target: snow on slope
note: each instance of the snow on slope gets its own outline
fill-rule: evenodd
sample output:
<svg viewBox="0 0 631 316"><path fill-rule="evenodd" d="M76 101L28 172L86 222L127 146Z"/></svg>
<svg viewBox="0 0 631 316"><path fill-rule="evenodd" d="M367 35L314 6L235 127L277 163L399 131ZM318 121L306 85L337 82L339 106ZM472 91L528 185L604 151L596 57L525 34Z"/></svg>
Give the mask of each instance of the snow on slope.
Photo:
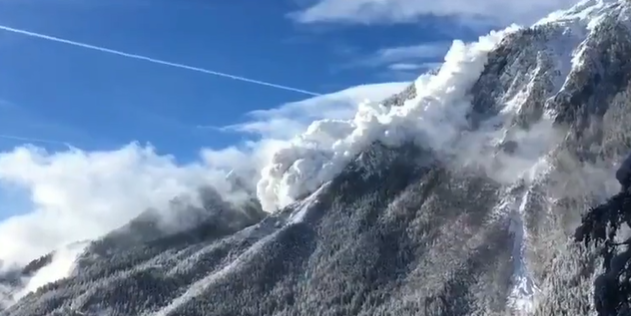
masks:
<svg viewBox="0 0 631 316"><path fill-rule="evenodd" d="M253 256L262 249L265 244L274 239L274 238L279 232L277 231L263 238L255 243L243 253L221 268L209 274L203 278L189 286L186 291L175 299L168 305L153 314L153 316L168 316L179 307L198 296L211 284L223 278L241 268L244 262L248 261Z"/></svg>
<svg viewBox="0 0 631 316"><path fill-rule="evenodd" d="M610 14L612 9L615 9L616 6L621 6L621 9L629 11L629 7L624 5L624 1L616 0L583 0L578 2L575 6L567 10L559 10L550 14L533 25L535 26L544 25L549 23L566 25L571 28L580 28L582 27L591 30L596 26L605 15ZM621 17L628 20L629 16L628 14L622 14Z"/></svg>
<svg viewBox="0 0 631 316"><path fill-rule="evenodd" d="M88 245L87 243L76 243L67 246L55 252L52 259L51 263L37 271L28 281L25 287L13 296L13 300L16 301L30 293L31 291L35 291L42 286L68 276L72 273L76 263L75 259L83 252Z"/></svg>
<svg viewBox="0 0 631 316"><path fill-rule="evenodd" d="M457 136L460 127L465 124L465 116L471 105L466 94L483 70L487 59L487 55L506 34L517 30L518 26L511 26L499 32L493 32L480 38L478 42L467 44L456 40L445 57L445 62L436 75L424 74L415 81L417 96L400 107L388 108L380 104L372 103L361 103L353 120L322 120L314 122L305 133L295 138L291 145L276 152L270 165L262 170L262 177L257 186L257 194L264 208L271 211L285 206L317 188L323 183L335 177L347 163L351 159L370 143L378 140L392 146L411 139L416 139L422 144L429 145L435 148L443 148Z"/></svg>
<svg viewBox="0 0 631 316"><path fill-rule="evenodd" d="M509 296L509 304L518 315L527 315L532 313L537 305L537 298L541 291L533 281L525 256L528 243L528 231L525 225L525 219L526 209L530 207L530 199L535 189L533 183L545 178L551 170L551 164L547 156L556 145L549 135L542 135L538 138L539 145L529 149L530 153L534 155L529 168L517 174L519 178L513 185L508 187L504 201L498 206L498 212L508 216L510 223L510 229L514 237L513 248L514 269L513 274L513 289ZM627 11L627 13L619 15L619 19L630 16L629 5L624 1L588 0L580 2L569 10L554 12L534 25L541 27L548 27L552 30L556 30L556 35L539 54L549 54L553 56L555 64L552 68L557 76L550 81L550 100L558 93L562 94L567 87L567 78L572 71L577 71L584 67L586 59L591 58L586 51L589 35L596 36L592 33L598 24L602 22L604 17L617 11ZM507 103L503 111L519 113L525 102L518 95ZM540 123L550 127L556 114L553 109L547 108ZM529 95L533 84L529 83L524 91L524 95ZM547 139L550 146L541 146ZM537 74L540 69L536 69L532 72ZM532 76L529 80L534 80L537 76Z"/></svg>
<svg viewBox="0 0 631 316"><path fill-rule="evenodd" d="M417 95L402 106L389 108L376 103L367 102L360 104L354 118L350 120L320 120L313 123L304 134L298 136L287 146L275 153L270 164L263 169L257 187L257 194L265 210L272 211L284 207L318 188L321 184L334 178L351 159L370 143L377 141L392 145L411 140L439 151L447 150L465 124L465 116L472 106L466 94L482 72L489 52L509 33L516 31L520 27L513 25L503 30L481 37L478 42L467 44L456 40L445 57L445 62L437 74L423 74L415 82ZM571 70L580 67L584 54L584 42L590 33L603 17L617 10L630 10L625 1L609 0L584 0L569 9L555 12L538 22L533 26L550 26L553 33L540 53L553 55L557 74L552 80L554 94L561 91ZM507 103L507 111L519 113L519 100L512 100L512 105ZM619 19L627 19L631 14L621 14ZM548 110L545 114L549 120L554 114ZM522 74L515 74L514 80L519 81ZM528 91L523 91L524 98L528 98ZM526 171L535 159L526 166Z"/></svg>
<svg viewBox="0 0 631 316"><path fill-rule="evenodd" d="M309 99L285 104L273 109L250 113L246 122L234 128L256 134L254 138L240 147L228 147L222 150L202 149L200 159L186 164L178 163L172 156L159 154L152 146L133 143L116 150L88 151L74 148L63 151L51 151L31 145L23 146L0 153L0 187L24 199L25 212L0 221L0 272L16 267L22 267L34 259L51 252L70 255L75 253L62 250L69 244L81 240L94 240L122 226L147 209L157 210L167 227L173 226L171 201L176 197L181 198L196 194L197 189L206 185L213 186L226 200L243 202L244 192L253 193L260 169L277 143L285 143L284 134L269 135L268 130L294 131L290 127L297 126L301 133L311 121L325 117L351 118L357 104L366 98L381 100L405 88L410 83L394 82L358 86ZM68 268L60 263L58 272L43 270L47 275L37 275L30 288L35 289L38 280L55 281L52 272L60 278L67 276ZM4 199L3 207L13 209L15 195ZM2 294L20 290L0 288L0 300L11 295ZM60 258L54 258L70 264L75 258ZM226 176L226 170L236 170ZM1 301L0 305L10 305Z"/></svg>
<svg viewBox="0 0 631 316"><path fill-rule="evenodd" d="M502 31L492 33L469 45L456 40L445 57L445 63L437 74L419 76L415 83L417 95L402 106L390 108L374 103L361 103L353 119L322 120L314 122L305 133L296 137L288 147L282 149L275 154L270 165L263 169L256 193L267 211L273 211L313 192L324 183L333 179L353 157L369 144L378 140L391 145L396 145L407 140L414 140L423 145L430 146L439 151L449 151L462 149L453 147L453 141L460 136L460 128L466 124L465 116L472 106L466 93L479 77L487 60L487 55L507 34L515 31L518 27L512 26ZM591 0L581 2L570 10L557 12L540 21L536 25L554 25L559 27L547 41L539 54L551 54L557 74L551 80L553 86L550 93L555 94L564 89L565 80L570 72L580 66L585 55L583 42L602 18L624 2ZM522 73L506 75L525 82L516 84L499 118L501 128L497 129L495 124L483 127L488 134L484 139L493 145L518 136L509 132L513 118L520 113L544 68L538 66L534 69L527 69ZM520 148L528 155L518 171L508 177L513 181L531 181L541 175L546 163L539 164L550 148L548 144L541 146L540 139L545 139L547 129L541 129L542 133L534 135L525 135L527 142L520 141ZM516 308L527 309L533 305L533 285L528 276L527 265L521 261L515 268L515 288L514 303ZM523 226L523 203L513 203L503 211L513 217L516 256L520 256L527 243L527 232ZM514 201L525 201L529 194L527 190ZM291 220L300 221L305 212L297 212ZM554 113L548 112L544 125L551 123ZM302 211L307 210L308 199ZM628 6L623 6L622 10L628 10Z"/></svg>
<svg viewBox="0 0 631 316"><path fill-rule="evenodd" d="M199 187L212 186L228 201L243 202L242 188L254 192L259 172L277 146L286 142L285 133L292 132L291 137L304 130L314 120L325 118L347 119L353 116L357 104L366 98L381 100L405 88L410 83L392 82L357 86L296 102L282 104L273 109L250 112L242 124L228 127L248 133L244 141L221 149L200 147L200 157L185 163L179 162L171 155L161 153L151 145L134 142L114 150L84 150L77 148L53 150L31 145L20 146L0 152L0 185L5 196L1 196L3 209L16 211L15 215L0 221L0 271L15 266L22 266L34 259L79 240L93 240L124 225L147 209L154 209L165 215L171 211L172 198L193 195ZM228 169L236 172L226 177Z"/></svg>
<svg viewBox="0 0 631 316"><path fill-rule="evenodd" d="M285 206L313 191L336 176L351 158L372 142L377 141L390 145L412 140L441 152L462 150L461 146L454 147L454 141L461 136L461 128L466 125L465 116L472 106L466 95L480 75L486 62L488 53L509 33L518 29L515 25L504 30L481 38L478 43L466 44L456 41L445 57L445 63L436 75L421 75L415 82L417 95L400 107L387 108L377 103L362 103L353 120L326 120L314 122L306 133L296 138L291 146L277 152L271 165L264 169L258 185L258 196L265 208L271 211ZM543 85L547 85L544 90L552 98L565 89L569 74L583 66L585 58L590 58L585 51L587 39L605 16L622 11L631 11L626 1L588 0L580 2L568 10L555 12L535 24L536 27L546 27L550 35L537 52L537 66L514 75L514 90L496 118L490 120L471 136L458 140L458 145L468 145L473 141L478 150L483 147L480 142L492 145L520 137L519 162L510 161L512 168L503 168L512 175L501 175L512 184L503 203L498 206L498 216L509 218L514 239L514 263L513 290L510 296L510 304L517 313L529 314L536 307L537 285L533 283L524 254L529 240L524 217L533 188L531 184L546 176L550 169L547 156L561 139L553 135L552 124L556 113L547 107L542 119L530 134L521 135L511 125L516 116L520 115L530 96ZM631 14L620 14L618 19L627 19ZM524 187L515 191L515 185Z"/></svg>

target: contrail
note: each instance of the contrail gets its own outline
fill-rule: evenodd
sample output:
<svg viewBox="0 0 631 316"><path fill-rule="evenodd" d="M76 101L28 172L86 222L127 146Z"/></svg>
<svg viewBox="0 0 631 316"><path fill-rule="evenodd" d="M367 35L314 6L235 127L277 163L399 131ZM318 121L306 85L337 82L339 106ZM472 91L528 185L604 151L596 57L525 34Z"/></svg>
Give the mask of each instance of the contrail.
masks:
<svg viewBox="0 0 631 316"><path fill-rule="evenodd" d="M184 69L222 77L264 86L290 91L296 92L312 96L318 96L322 94L305 90L277 84L247 78L201 68L152 58L135 54L127 53L120 51L92 45L69 40L47 35L9 27L0 25L0 30L11 32L37 38L43 39L75 46L94 50L126 57L150 62L163 65Z"/></svg>
<svg viewBox="0 0 631 316"><path fill-rule="evenodd" d="M55 145L63 145L69 148L77 148L71 144L67 142L55 140L29 137L25 137L16 135L6 134L0 134L0 139L4 139L16 141L35 143L41 143Z"/></svg>

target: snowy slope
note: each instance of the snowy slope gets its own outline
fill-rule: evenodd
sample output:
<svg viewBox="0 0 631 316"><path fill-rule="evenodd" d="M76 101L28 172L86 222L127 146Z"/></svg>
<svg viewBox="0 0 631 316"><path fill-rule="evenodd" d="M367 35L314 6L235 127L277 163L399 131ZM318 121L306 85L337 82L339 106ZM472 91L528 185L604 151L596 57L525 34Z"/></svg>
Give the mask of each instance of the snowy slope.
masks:
<svg viewBox="0 0 631 316"><path fill-rule="evenodd" d="M15 302L0 315L226 315L585 315L593 311L591 283L597 274L592 252L569 239L585 211L620 189L613 172L631 147L631 62L630 4L626 1L584 1L568 10L553 13L529 28L511 27L480 38L476 43L454 42L439 72L421 75L408 89L382 103L361 103L353 120L326 120L314 122L305 134L296 136L292 145L277 152L271 164L262 171L256 194L266 214L254 203L246 209L234 208L216 196L199 210L199 224L184 231L168 232L154 229L154 223L144 217L88 246L68 278L49 284Z"/></svg>

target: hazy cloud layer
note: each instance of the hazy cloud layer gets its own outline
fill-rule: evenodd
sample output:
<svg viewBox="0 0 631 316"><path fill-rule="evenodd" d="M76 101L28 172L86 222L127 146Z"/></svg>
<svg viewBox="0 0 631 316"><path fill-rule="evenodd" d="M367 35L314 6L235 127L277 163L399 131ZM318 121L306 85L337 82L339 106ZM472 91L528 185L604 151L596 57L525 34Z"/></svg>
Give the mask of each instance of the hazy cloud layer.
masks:
<svg viewBox="0 0 631 316"><path fill-rule="evenodd" d="M410 23L428 16L455 17L471 21L485 21L490 23L506 25L513 22L528 24L552 11L567 8L578 1L572 0L536 0L532 1L500 0L486 0L478 1L456 0L439 1L417 0L320 0L300 11L295 12L290 16L297 21L303 23L316 23L321 22L336 23L359 24Z"/></svg>
<svg viewBox="0 0 631 316"><path fill-rule="evenodd" d="M2 220L0 224L0 260L4 262L4 268L13 264L23 264L50 251L62 248L73 242L96 238L122 225L148 208L165 209L173 197L194 192L202 185L213 185L223 193L230 186L225 177L228 171L233 169L247 176L251 190L255 188L259 170L270 160L274 152L287 145L289 138L301 133L311 121L329 117L344 119L351 117L359 100L384 98L404 88L405 82L362 86L281 106L270 110L256 111L247 116L246 122L225 128L234 132L247 132L252 140L231 147L220 149L201 149L198 161L186 165L178 164L174 157L158 154L151 145L132 143L112 151L86 151L74 148L58 151L49 151L37 146L25 145L0 153L0 184L3 190L9 192L1 202L5 211L14 207L23 209L25 200L28 212Z"/></svg>

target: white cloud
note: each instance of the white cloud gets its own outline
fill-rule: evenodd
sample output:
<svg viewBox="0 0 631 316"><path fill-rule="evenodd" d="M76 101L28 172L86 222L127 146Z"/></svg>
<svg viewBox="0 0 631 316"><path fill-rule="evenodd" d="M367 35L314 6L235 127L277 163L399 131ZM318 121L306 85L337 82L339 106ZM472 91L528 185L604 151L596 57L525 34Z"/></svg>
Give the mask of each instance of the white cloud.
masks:
<svg viewBox="0 0 631 316"><path fill-rule="evenodd" d="M54 253L50 264L42 268L31 278L27 280L24 288L11 295L14 300L18 300L33 291L35 291L40 287L65 277L71 273L75 266L75 258L76 258L83 253L88 243L78 243L76 244L68 245L61 248Z"/></svg>
<svg viewBox="0 0 631 316"><path fill-rule="evenodd" d="M148 208L165 209L172 198L184 194L193 194L203 185L213 185L224 194L228 194L230 186L225 177L228 170L234 169L247 175L253 190L259 175L258 171L272 159L273 153L288 145L288 139L300 132L313 120L329 117L343 119L352 118L357 102L366 98L382 99L402 89L405 83L393 83L360 86L298 102L290 103L275 109L252 112L250 121L231 128L240 132L248 132L257 139L219 150L201 149L198 161L187 164L178 164L173 157L159 154L151 147L134 143L112 151L85 151L74 148L58 151L47 151L39 147L27 145L0 153L0 188L18 193L30 202L30 211L4 220L0 224L0 258L5 268L14 264L23 264L55 249L61 249L70 243L96 238L122 225ZM45 279L35 279L33 286L59 275L47 270ZM2 203L5 207L11 204L11 195L6 194ZM59 267L68 268L67 258L62 258Z"/></svg>
<svg viewBox="0 0 631 316"><path fill-rule="evenodd" d="M484 0L480 1L458 0L437 1L425 0L321 0L299 12L295 12L292 16L298 21L302 23L329 22L346 23L408 23L416 21L430 15L445 17L457 17L475 20L487 20L493 23L508 24L513 22L520 23L531 23L551 11L565 8L577 2L576 0L537 0L529 1L507 0Z"/></svg>
<svg viewBox="0 0 631 316"><path fill-rule="evenodd" d="M445 55L451 45L451 41L444 41L442 42L429 42L416 45L394 47L382 49L377 52L374 57L370 58L374 63L383 64L387 64L404 61L424 59L439 60Z"/></svg>
<svg viewBox="0 0 631 316"><path fill-rule="evenodd" d="M417 77L420 73L440 67L443 58L451 45L451 41L438 41L434 42L427 42L415 45L389 47L378 50L362 58L356 58L347 66L354 67L366 67L378 69L384 78L399 80L412 80Z"/></svg>
<svg viewBox="0 0 631 316"><path fill-rule="evenodd" d="M37 143L53 145L62 145L68 147L72 147L72 145L66 142L56 140L39 138L27 137L22 136L20 135L4 134L0 134L0 139L4 139L14 141L20 142Z"/></svg>
<svg viewBox="0 0 631 316"><path fill-rule="evenodd" d="M427 66L427 64L423 64L405 63L396 63L388 66L389 69L397 71L405 71L416 70L425 69ZM431 64L434 65L441 65L439 64Z"/></svg>
<svg viewBox="0 0 631 316"><path fill-rule="evenodd" d="M97 237L123 224L149 207L163 208L173 197L193 191L204 183L218 183L222 178L222 174L205 166L201 163L182 166L176 165L172 157L159 155L150 147L144 147L137 144L131 144L115 151L87 152L76 149L60 152L49 152L33 146L24 146L0 154L0 182L4 185L23 190L32 203L32 210L28 213L6 219L0 223L0 258L7 264L24 263L48 252L70 243Z"/></svg>
<svg viewBox="0 0 631 316"><path fill-rule="evenodd" d="M228 129L257 134L270 138L288 139L304 131L311 122L322 119L350 119L356 114L358 104L368 99L375 101L379 101L401 91L411 83L408 82L385 83L361 85L333 93L301 101L286 104L281 107L268 110L257 110L249 113L250 120L245 123L229 126Z"/></svg>

